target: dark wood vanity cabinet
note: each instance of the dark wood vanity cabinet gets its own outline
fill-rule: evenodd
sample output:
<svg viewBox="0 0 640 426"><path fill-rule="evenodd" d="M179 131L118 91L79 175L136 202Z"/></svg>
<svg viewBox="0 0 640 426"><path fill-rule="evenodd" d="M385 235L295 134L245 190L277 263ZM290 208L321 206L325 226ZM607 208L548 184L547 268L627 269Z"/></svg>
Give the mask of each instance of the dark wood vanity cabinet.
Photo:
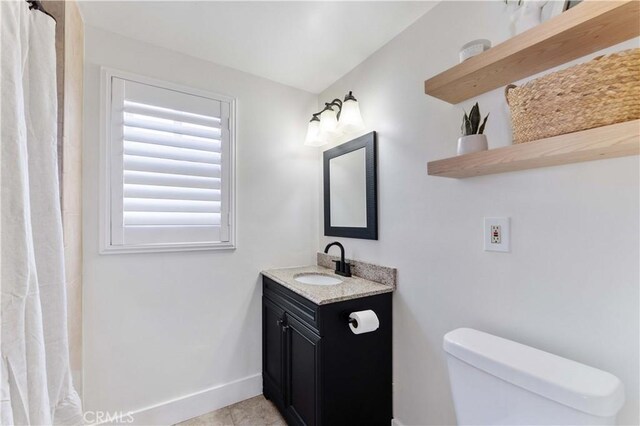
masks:
<svg viewBox="0 0 640 426"><path fill-rule="evenodd" d="M263 276L263 392L278 408L289 425L306 425L310 426L331 425L389 425L392 418L392 318L391 293L377 295L328 304L317 305L268 278ZM349 330L348 319L350 312L373 309L380 319L380 328L374 332L357 335Z"/></svg>

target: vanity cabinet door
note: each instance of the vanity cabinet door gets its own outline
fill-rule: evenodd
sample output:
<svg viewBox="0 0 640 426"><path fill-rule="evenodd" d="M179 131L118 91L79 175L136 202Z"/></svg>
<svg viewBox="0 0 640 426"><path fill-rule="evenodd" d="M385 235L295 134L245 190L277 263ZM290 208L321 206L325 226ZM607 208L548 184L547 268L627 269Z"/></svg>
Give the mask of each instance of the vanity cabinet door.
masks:
<svg viewBox="0 0 640 426"><path fill-rule="evenodd" d="M272 400L276 405L283 406L284 402L283 393L284 375L285 327L284 329L285 314L284 310L276 305L267 298L263 298L263 368L264 388L265 396Z"/></svg>
<svg viewBox="0 0 640 426"><path fill-rule="evenodd" d="M287 316L286 333L287 344L286 359L287 384L285 397L288 417L301 425L314 426L320 424L319 414L320 376L319 372L320 362L320 348L321 338L307 327L291 316Z"/></svg>

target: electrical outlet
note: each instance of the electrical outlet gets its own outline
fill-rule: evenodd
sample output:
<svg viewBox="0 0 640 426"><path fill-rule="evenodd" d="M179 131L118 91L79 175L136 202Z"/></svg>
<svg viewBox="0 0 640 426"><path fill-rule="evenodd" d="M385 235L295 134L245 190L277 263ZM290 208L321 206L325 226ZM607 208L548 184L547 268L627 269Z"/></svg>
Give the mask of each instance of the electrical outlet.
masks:
<svg viewBox="0 0 640 426"><path fill-rule="evenodd" d="M501 226L499 225L491 225L491 243L494 244L500 244L501 242Z"/></svg>
<svg viewBox="0 0 640 426"><path fill-rule="evenodd" d="M487 217L484 220L484 251L510 252L510 218L502 217L495 217L491 218Z"/></svg>

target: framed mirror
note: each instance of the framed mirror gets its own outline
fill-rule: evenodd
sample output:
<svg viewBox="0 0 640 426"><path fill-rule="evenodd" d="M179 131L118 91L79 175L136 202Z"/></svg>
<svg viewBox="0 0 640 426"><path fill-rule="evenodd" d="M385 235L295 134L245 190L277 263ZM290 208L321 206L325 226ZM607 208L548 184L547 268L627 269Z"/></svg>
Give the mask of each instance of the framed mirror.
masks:
<svg viewBox="0 0 640 426"><path fill-rule="evenodd" d="M326 151L323 154L324 212L324 236L334 236L378 240L377 205L377 169L376 146L376 132L372 132Z"/></svg>

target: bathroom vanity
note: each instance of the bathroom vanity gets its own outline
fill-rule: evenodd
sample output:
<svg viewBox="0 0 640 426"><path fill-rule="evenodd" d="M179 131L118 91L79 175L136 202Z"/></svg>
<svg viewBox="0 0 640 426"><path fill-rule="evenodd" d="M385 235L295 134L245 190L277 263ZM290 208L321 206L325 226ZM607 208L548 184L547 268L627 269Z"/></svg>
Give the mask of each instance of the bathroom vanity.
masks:
<svg viewBox="0 0 640 426"><path fill-rule="evenodd" d="M395 287L356 277L340 277L330 269L319 266L263 271L263 392L278 408L290 425L389 425L392 418L392 292ZM379 329L357 335L350 329L349 317L351 312L374 310L379 320ZM341 283L333 285L305 284L295 280L302 275L319 275L321 279L340 279Z"/></svg>

